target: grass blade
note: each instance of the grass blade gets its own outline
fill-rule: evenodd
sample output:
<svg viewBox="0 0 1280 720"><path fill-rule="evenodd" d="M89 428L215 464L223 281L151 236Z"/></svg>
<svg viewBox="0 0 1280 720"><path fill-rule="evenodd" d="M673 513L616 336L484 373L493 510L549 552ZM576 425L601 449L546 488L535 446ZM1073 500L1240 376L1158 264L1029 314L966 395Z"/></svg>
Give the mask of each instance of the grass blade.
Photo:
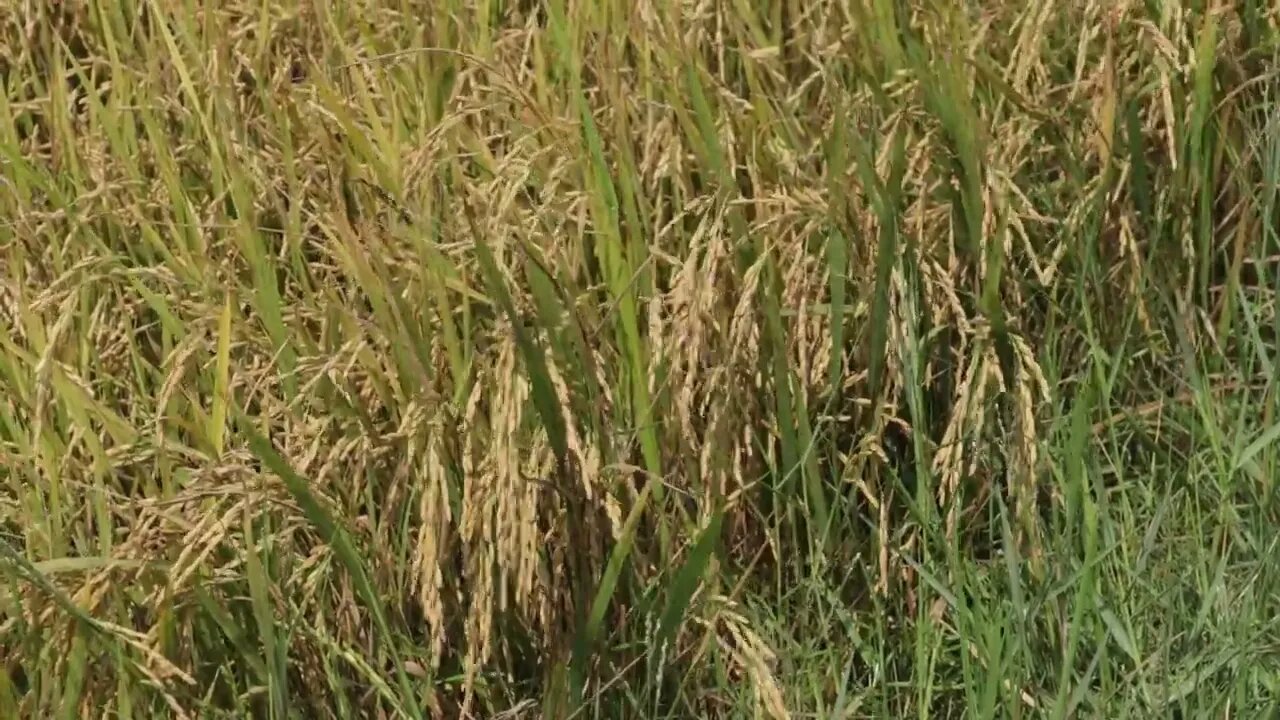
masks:
<svg viewBox="0 0 1280 720"><path fill-rule="evenodd" d="M668 589L667 600L659 620L652 644L651 662L666 654L689 608L694 595L701 583L718 545L724 512L723 508L717 508L712 514L708 524L698 536L683 563L675 573Z"/></svg>

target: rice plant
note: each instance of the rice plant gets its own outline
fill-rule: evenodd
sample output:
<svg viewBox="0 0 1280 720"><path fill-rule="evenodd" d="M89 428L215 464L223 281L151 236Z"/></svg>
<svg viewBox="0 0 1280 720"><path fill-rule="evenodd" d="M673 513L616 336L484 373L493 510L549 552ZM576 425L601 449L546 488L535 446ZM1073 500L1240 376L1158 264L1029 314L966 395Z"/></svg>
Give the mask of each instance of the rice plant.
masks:
<svg viewBox="0 0 1280 720"><path fill-rule="evenodd" d="M605 0L228 0L10 0L0 25L0 718L883 718L1268 717L1280 710L1277 385L1280 129L1276 8L1261 1Z"/></svg>

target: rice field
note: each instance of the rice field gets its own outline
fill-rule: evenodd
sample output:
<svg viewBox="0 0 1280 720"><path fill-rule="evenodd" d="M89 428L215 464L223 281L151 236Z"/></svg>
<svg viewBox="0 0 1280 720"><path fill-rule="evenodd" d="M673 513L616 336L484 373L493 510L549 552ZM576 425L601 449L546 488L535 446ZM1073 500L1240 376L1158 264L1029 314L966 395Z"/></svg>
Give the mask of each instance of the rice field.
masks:
<svg viewBox="0 0 1280 720"><path fill-rule="evenodd" d="M975 0L930 3L911 0L256 0L9 0L0 22L0 718L536 719L1263 718L1280 714L1279 527L1280 147L1280 9L1262 0Z"/></svg>

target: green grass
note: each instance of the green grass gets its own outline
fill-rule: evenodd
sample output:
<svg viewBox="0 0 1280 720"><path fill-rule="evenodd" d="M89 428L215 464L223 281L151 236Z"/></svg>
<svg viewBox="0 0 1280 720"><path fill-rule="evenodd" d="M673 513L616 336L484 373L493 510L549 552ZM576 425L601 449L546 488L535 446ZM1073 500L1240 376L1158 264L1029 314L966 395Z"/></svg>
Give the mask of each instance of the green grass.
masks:
<svg viewBox="0 0 1280 720"><path fill-rule="evenodd" d="M0 718L896 718L1269 717L1280 714L1277 365L1280 150L1277 14L1261 2L1056 3L737 0L631 4L617 0L231 3L82 0L14 5L0 28Z"/></svg>

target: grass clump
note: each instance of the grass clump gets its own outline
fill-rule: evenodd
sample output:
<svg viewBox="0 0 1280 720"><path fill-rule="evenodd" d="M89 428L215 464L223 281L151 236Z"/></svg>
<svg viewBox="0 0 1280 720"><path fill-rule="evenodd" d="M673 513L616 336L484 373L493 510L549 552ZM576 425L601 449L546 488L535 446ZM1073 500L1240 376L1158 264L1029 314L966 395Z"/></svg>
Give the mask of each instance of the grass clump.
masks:
<svg viewBox="0 0 1280 720"><path fill-rule="evenodd" d="M1277 183L1280 179L1275 13L1263 3L779 2L623 3L616 0L188 3L18 3L0 15L0 620L0 717L532 718L1269 717L1278 702L1276 524Z"/></svg>

